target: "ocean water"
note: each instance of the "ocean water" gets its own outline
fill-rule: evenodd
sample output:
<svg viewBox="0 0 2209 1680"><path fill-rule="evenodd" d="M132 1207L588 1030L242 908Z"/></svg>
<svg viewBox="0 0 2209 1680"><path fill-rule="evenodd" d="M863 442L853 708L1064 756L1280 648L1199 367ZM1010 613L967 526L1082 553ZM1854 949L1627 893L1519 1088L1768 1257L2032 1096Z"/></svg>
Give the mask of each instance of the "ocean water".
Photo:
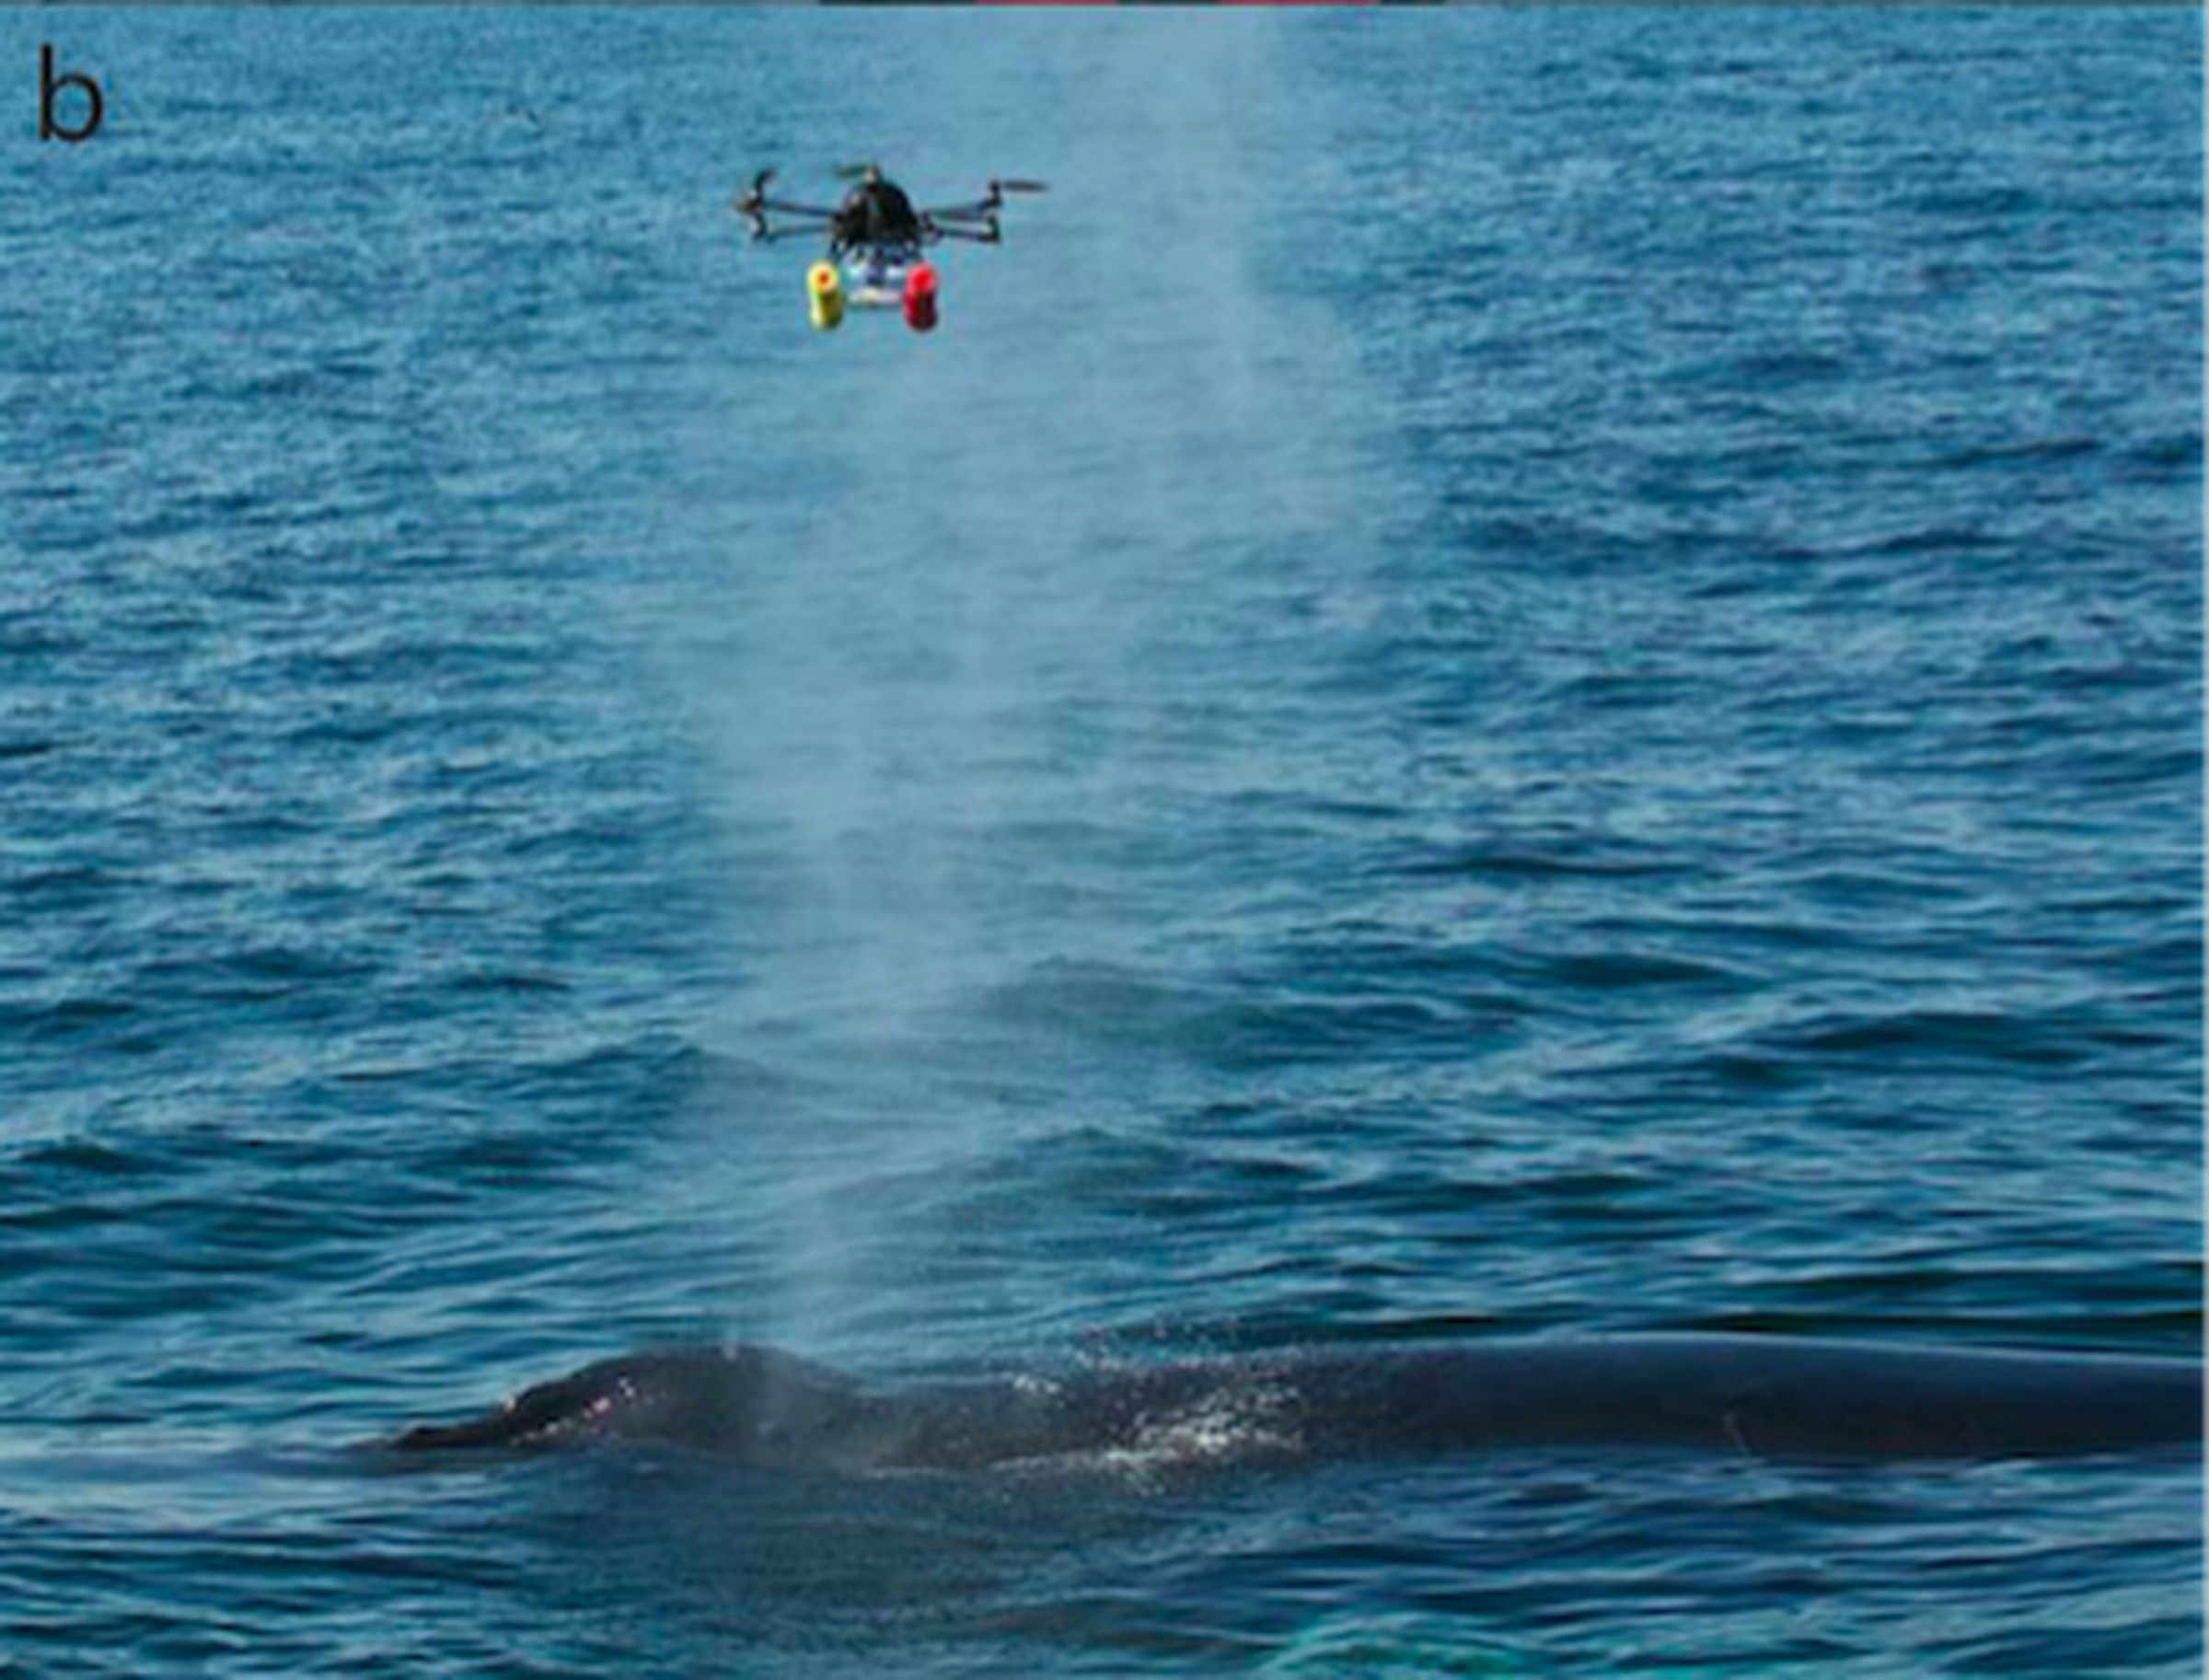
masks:
<svg viewBox="0 0 2209 1680"><path fill-rule="evenodd" d="M0 146L0 1674L2197 1674L2202 1662L2200 1465L2156 1459L1839 1468L1602 1451L1266 1468L1165 1461L970 1477L778 1477L636 1451L401 1475L351 1443L647 1342L765 1338L876 1379L1312 1344L1430 1344L1500 1332L1699 1327L2196 1354L2202 1335L2202 17L2195 10L1477 9L1461 12L65 11L0 13L0 65L29 79L41 41L108 89L108 127L89 145ZM760 166L811 197L865 156L938 203L999 172L1046 178L996 248L944 250L942 330L805 326L803 246L747 246L728 198Z"/></svg>

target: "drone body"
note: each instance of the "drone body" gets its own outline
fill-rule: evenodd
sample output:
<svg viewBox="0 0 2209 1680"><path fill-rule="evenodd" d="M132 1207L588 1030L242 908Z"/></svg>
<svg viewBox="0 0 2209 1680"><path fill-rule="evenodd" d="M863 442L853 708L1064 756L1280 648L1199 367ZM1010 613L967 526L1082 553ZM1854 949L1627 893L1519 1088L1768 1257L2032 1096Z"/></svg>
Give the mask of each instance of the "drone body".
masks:
<svg viewBox="0 0 2209 1680"><path fill-rule="evenodd" d="M927 332L938 323L937 272L924 256L925 248L948 238L991 245L1001 239L999 216L1006 193L1042 191L1040 181L991 180L982 198L964 204L919 209L872 163L840 171L857 181L834 209L769 197L772 170L761 170L733 207L748 220L753 239L769 241L802 232L827 236L827 254L807 271L809 319L818 331L839 327L849 308L897 309L913 330Z"/></svg>

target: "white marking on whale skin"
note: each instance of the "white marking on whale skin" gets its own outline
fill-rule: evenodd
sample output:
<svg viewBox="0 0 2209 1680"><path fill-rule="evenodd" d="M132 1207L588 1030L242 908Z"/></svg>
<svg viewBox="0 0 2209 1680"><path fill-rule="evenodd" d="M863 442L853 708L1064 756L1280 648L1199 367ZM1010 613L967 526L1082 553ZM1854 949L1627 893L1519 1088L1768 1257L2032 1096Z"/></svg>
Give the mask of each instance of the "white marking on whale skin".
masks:
<svg viewBox="0 0 2209 1680"><path fill-rule="evenodd" d="M1291 1393L1279 1384L1261 1381L1247 1386L1225 1385L1185 1410L1165 1410L1139 1417L1128 1440L1093 1452L1072 1454L1063 1462L1140 1474L1298 1455L1301 1446Z"/></svg>

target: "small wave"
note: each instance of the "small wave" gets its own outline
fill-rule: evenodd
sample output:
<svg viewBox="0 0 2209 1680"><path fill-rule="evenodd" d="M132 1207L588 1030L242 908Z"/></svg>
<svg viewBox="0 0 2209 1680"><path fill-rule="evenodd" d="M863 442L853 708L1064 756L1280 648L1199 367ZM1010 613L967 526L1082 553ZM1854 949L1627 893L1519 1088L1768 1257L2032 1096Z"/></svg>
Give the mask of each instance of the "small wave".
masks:
<svg viewBox="0 0 2209 1680"><path fill-rule="evenodd" d="M1926 215L1941 217L2020 217L2033 213L2043 205L2042 196L2029 187L2002 183L1991 183L1983 185L1946 187L1919 193L1905 201L1904 208Z"/></svg>
<svg viewBox="0 0 2209 1680"><path fill-rule="evenodd" d="M2031 466L2082 459L2100 453L2103 446L2099 439L2076 435L1968 444L1935 457L1930 464L1937 468L1960 469L2012 465Z"/></svg>
<svg viewBox="0 0 2209 1680"><path fill-rule="evenodd" d="M1869 1018L1833 1020L1801 1028L1790 1036L1791 1046L1803 1053L1826 1056L1985 1059L2037 1068L2068 1067L2087 1060L2087 1051L2069 1041L2070 1032L2053 1033L2050 1022L2008 1014L1956 1010L1923 1010Z"/></svg>
<svg viewBox="0 0 2209 1680"><path fill-rule="evenodd" d="M1538 1672L1528 1661L1469 1634L1463 1617L1440 1615L1340 1613L1327 1616L1262 1663L1255 1673L1279 1680L1401 1680L1441 1676L1490 1677L1520 1675Z"/></svg>
<svg viewBox="0 0 2209 1680"><path fill-rule="evenodd" d="M1629 952L1568 955L1551 960L1547 966L1551 978L1566 986L1598 991L1613 991L1663 987L1729 985L1739 983L1739 976L1721 965L1660 954Z"/></svg>
<svg viewBox="0 0 2209 1680"><path fill-rule="evenodd" d="M574 990L569 981L552 974L506 969L474 969L445 982L447 989L455 993L505 994L564 994Z"/></svg>
<svg viewBox="0 0 2209 1680"><path fill-rule="evenodd" d="M145 1022L147 1012L132 1001L103 993L80 993L44 1002L0 1003L0 1034L19 1035L26 1040L72 1039Z"/></svg>
<svg viewBox="0 0 2209 1680"><path fill-rule="evenodd" d="M1593 879L1641 879L1680 875L1680 864L1660 858L1602 853L1590 849L1585 841L1566 840L1552 848L1487 844L1429 852L1399 865L1400 874L1418 877L1485 876L1504 879L1589 878Z"/></svg>
<svg viewBox="0 0 2209 1680"><path fill-rule="evenodd" d="M125 1152L81 1136L43 1141L27 1150L17 1164L29 1171L76 1175L103 1179L140 1177L160 1171L160 1162L145 1152Z"/></svg>

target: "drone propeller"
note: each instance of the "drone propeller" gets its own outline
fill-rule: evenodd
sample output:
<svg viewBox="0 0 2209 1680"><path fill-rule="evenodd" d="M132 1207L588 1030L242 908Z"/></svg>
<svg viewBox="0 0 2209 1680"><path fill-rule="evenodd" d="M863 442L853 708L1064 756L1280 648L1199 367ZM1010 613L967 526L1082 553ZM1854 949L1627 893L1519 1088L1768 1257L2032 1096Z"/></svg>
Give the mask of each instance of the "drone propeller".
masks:
<svg viewBox="0 0 2209 1680"><path fill-rule="evenodd" d="M858 180L872 172L880 174L879 163L870 162L856 162L838 165L831 170L836 179L847 180Z"/></svg>
<svg viewBox="0 0 2209 1680"><path fill-rule="evenodd" d="M981 200L969 204L932 208L927 214L942 231L964 238L979 238L988 243L997 239L997 216L1009 193L1037 193L1048 191L1046 182L1018 179L991 179ZM979 233L962 231L969 228L980 229Z"/></svg>
<svg viewBox="0 0 2209 1680"><path fill-rule="evenodd" d="M732 210L747 221L752 238L769 241L832 224L837 213L830 209L769 197L768 190L776 171L769 168L758 170L747 189L732 200ZM775 217L784 218L783 225L776 225Z"/></svg>
<svg viewBox="0 0 2209 1680"><path fill-rule="evenodd" d="M774 176L774 169L765 168L756 174L749 189L738 197L734 205L739 214L752 214L763 207L767 189Z"/></svg>

